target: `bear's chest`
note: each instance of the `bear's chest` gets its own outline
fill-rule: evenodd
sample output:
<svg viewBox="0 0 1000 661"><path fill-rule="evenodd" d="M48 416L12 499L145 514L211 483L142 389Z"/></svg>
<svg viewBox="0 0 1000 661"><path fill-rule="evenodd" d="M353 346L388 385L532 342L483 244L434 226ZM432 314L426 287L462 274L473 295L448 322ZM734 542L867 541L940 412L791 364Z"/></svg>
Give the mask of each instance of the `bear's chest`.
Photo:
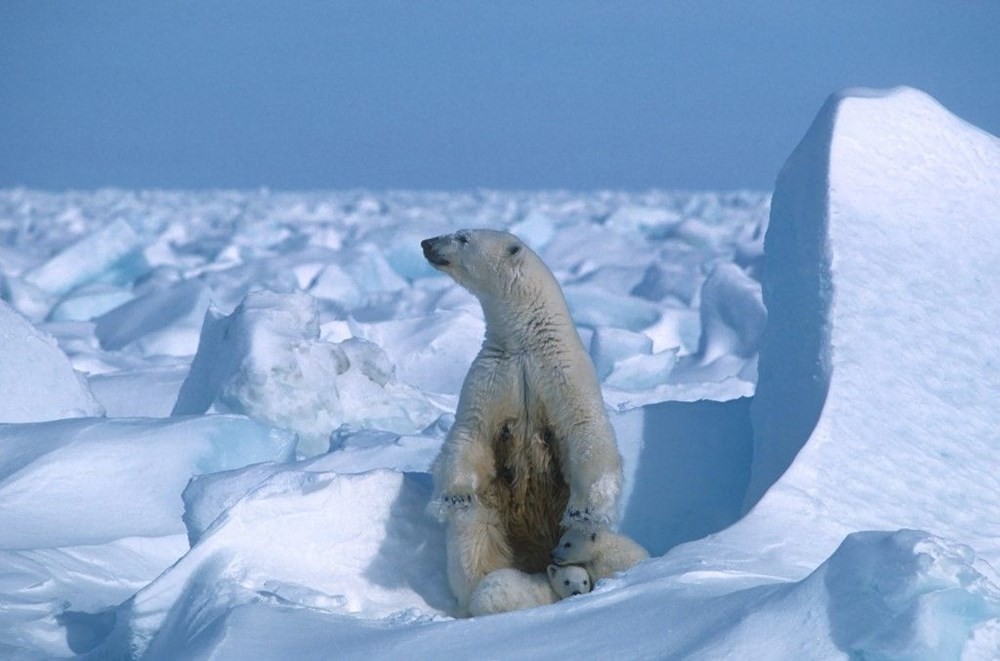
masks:
<svg viewBox="0 0 1000 661"><path fill-rule="evenodd" d="M561 536L560 521L569 497L569 489L564 479L557 446L559 441L552 428L543 420L526 417L504 420L494 432L491 445L495 474L491 490L513 554L515 566L529 573L544 571L550 560L550 554Z"/></svg>

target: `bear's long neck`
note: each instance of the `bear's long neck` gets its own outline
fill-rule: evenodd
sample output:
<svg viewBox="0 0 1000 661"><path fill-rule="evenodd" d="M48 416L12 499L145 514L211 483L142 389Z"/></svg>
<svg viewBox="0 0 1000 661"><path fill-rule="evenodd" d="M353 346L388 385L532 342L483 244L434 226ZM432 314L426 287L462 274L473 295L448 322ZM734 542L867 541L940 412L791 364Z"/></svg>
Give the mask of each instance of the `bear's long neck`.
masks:
<svg viewBox="0 0 1000 661"><path fill-rule="evenodd" d="M530 290L512 293L505 297L481 301L486 323L486 335L485 346L506 353L531 353L535 355L561 351L570 343L580 343L579 338L561 291L553 278L551 283L545 283Z"/></svg>

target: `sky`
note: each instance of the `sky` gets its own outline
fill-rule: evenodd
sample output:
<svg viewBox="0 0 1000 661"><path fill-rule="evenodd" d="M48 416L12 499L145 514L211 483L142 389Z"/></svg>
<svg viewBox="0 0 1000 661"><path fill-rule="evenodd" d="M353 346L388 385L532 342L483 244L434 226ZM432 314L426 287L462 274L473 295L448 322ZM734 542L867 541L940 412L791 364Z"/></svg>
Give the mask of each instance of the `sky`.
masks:
<svg viewBox="0 0 1000 661"><path fill-rule="evenodd" d="M0 10L0 187L24 186L51 190L100 188L383 189L771 189L780 168L829 94L846 87L910 85L925 90L958 115L997 136L1000 132L1000 6L997 0L731 0L600 1L592 0L465 0L265 1L111 0L91 3L42 0L6 0Z"/></svg>

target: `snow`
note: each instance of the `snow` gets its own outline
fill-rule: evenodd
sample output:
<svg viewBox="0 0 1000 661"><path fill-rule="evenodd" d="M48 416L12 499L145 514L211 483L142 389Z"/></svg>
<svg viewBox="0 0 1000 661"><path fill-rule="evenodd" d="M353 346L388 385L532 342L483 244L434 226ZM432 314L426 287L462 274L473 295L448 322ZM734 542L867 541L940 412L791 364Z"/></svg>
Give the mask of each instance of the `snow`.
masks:
<svg viewBox="0 0 1000 661"><path fill-rule="evenodd" d="M996 508L1000 446L996 261L1000 254L1000 141L959 120L918 90L849 90L831 97L781 173L772 199L764 193L238 192L0 191L0 352L0 645L0 656L15 658L342 658L509 657L990 659L1000 657L1000 532ZM431 489L428 470L451 423L463 377L482 340L483 320L476 300L424 264L418 240L464 226L514 229L538 250L565 288L574 319L597 367L626 471L621 528L653 555L630 571L599 581L592 592L537 609L459 620L445 578L444 530L425 510Z"/></svg>
<svg viewBox="0 0 1000 661"><path fill-rule="evenodd" d="M319 316L315 299L300 291L283 294L266 291L251 292L231 315L223 316L214 310L207 315L191 370L180 390L172 415L204 414L208 410L239 413L297 432L299 453L314 455L329 450L329 435L343 424L358 424L403 433L414 433L428 426L443 412L417 394L417 390L393 380L393 366L379 346L358 337L334 344L320 339Z"/></svg>
<svg viewBox="0 0 1000 661"><path fill-rule="evenodd" d="M162 536L184 532L180 524L181 502L176 496L193 474L210 473L267 460L287 460L293 452L294 436L288 431L265 427L247 418L235 416L207 416L171 419L81 418L40 423L0 425L0 499L5 504L0 513L0 529L4 529L0 549L30 549L96 544L133 536Z"/></svg>
<svg viewBox="0 0 1000 661"><path fill-rule="evenodd" d="M917 527L968 543L989 558L998 559L1000 531L996 517L981 519L975 513L994 509L1000 476L985 468L997 459L1000 423L997 324L1000 312L995 265L1000 251L1000 147L996 139L959 120L926 95L906 88L884 92L846 92L829 101L781 174L775 194L767 248L788 256L788 260L769 261L764 286L770 321L761 347L759 387L754 402L754 462L747 504L751 506L780 474L783 479L767 492L757 509L801 512L800 526L821 515L826 532L812 537L808 562L828 553L847 530ZM807 195L804 182L828 181L828 193L818 200Z"/></svg>

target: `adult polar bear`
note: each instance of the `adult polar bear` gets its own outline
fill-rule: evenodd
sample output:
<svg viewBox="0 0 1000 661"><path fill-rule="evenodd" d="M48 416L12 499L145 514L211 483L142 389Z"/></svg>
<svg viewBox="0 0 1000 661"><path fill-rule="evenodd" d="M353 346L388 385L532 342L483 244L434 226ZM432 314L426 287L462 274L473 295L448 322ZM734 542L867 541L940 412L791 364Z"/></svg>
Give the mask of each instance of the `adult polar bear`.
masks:
<svg viewBox="0 0 1000 661"><path fill-rule="evenodd" d="M618 500L623 479L621 460L603 402L594 367L574 327L562 292L552 273L532 250L510 233L488 230L464 230L422 241L425 258L478 298L487 324L484 342L464 381L454 423L433 466L436 513L446 522L449 585L461 608L467 610L472 591L492 571L512 568L528 575L544 572L564 530L599 531L613 526L619 517Z"/></svg>

